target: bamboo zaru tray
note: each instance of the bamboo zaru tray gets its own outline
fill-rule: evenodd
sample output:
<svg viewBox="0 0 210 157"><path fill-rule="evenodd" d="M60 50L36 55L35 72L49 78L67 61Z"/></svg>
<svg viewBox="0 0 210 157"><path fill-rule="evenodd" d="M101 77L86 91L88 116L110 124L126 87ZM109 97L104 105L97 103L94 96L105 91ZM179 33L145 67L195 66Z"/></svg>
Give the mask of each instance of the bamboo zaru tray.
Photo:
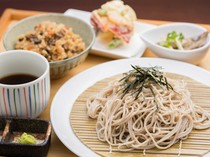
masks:
<svg viewBox="0 0 210 157"><path fill-rule="evenodd" d="M112 147L112 153L110 153L110 147L107 143L99 141L97 138L95 126L96 126L96 120L89 118L87 114L86 103L87 98L95 94L100 90L105 87L106 87L108 82L114 79L119 78L120 75L107 78L96 83L92 86L85 90L77 99L74 104L70 114L71 124L73 130L76 135L85 145L98 154L102 156L114 156L112 157L119 156L143 156L143 150L136 150L129 152L122 152L118 151L116 147ZM182 141L181 156L187 156L185 157L196 156L202 156L210 151L210 128L203 130L193 130L189 136L187 140ZM192 79L185 76L180 75L176 74L167 74L168 78L178 79L182 79L187 82L187 86L191 94L193 102L197 104L206 110L210 111L210 87L207 86ZM172 157L178 155L179 149L180 144L178 143L168 149L164 150L154 149L146 150L146 157L164 157L168 156Z"/></svg>

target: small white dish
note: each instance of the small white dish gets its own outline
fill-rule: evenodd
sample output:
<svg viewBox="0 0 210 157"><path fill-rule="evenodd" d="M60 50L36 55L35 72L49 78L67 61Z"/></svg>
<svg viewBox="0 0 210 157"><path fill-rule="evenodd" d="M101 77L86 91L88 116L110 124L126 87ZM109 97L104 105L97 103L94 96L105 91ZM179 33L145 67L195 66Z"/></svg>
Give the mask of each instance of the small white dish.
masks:
<svg viewBox="0 0 210 157"><path fill-rule="evenodd" d="M161 42L163 38L167 36L167 34L173 31L176 31L177 33L181 33L183 34L185 38L197 36L206 31L208 31L206 29L198 25L190 23L183 23L179 22L181 23L176 23L166 24L156 27L156 28L145 31L141 34L140 35L141 39L146 43L147 47L151 49L157 56L164 58L173 59L186 62L193 64L199 64L205 56L207 54L210 43L210 36L209 34L206 42L205 45L199 48L191 50L178 50L166 48L156 43Z"/></svg>
<svg viewBox="0 0 210 157"><path fill-rule="evenodd" d="M142 56L146 48L146 46L144 42L140 39L139 34L147 30L155 27L155 25L153 25L141 22L136 22L135 25L135 32L129 44L124 44L117 48L113 49L108 48L107 43L108 45L107 41L105 41L100 38L96 38L95 42L90 53L96 54L98 55L116 59L121 58L140 57ZM90 12L74 9L69 9L63 14L76 17L81 19L85 21L89 24L91 25L90 22Z"/></svg>

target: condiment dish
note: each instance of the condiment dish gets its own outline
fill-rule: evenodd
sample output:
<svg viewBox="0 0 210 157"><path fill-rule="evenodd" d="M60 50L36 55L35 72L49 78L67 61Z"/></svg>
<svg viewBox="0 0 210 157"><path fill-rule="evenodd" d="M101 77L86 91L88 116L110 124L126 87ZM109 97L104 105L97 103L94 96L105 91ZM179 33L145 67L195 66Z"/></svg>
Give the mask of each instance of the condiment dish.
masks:
<svg viewBox="0 0 210 157"><path fill-rule="evenodd" d="M149 49L151 49L154 54L160 57L165 58L177 60L187 62L196 65L200 63L205 56L207 54L210 43L210 37L208 33L207 39L204 45L198 48L197 48L190 50L180 50L167 48L160 45L158 43L162 41L164 37L166 37L168 33L174 31L178 33L182 33L185 38L189 38L198 36L208 30L205 29L205 28L195 24L189 23L183 23L182 22L178 23L164 24L152 29L145 31L141 34L140 33L140 38L144 41Z"/></svg>
<svg viewBox="0 0 210 157"><path fill-rule="evenodd" d="M10 117L4 118L6 117L0 117L0 138L1 136L0 145L0 155L6 156L21 157L28 157L26 156L35 157L43 157L47 156L50 145L51 137L51 123L45 120L40 119L20 118ZM24 139L25 143L21 143L17 140L21 138L21 134L27 134L27 138L25 135ZM34 143L30 143L30 136L34 138L35 142Z"/></svg>

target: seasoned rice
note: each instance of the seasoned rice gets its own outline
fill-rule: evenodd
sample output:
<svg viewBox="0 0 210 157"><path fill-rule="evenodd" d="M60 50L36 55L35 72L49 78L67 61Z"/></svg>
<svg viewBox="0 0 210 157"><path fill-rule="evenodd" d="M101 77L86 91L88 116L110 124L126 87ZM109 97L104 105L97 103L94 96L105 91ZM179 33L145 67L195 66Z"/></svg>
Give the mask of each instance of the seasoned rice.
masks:
<svg viewBox="0 0 210 157"><path fill-rule="evenodd" d="M55 22L45 21L35 26L34 31L30 32L27 33L19 36L15 44L15 49L21 49L34 51L39 53L45 57L46 57L49 62L67 59L76 55L83 51L85 48L85 44L82 39L78 34L74 34L71 27L69 27L63 24L56 24Z"/></svg>

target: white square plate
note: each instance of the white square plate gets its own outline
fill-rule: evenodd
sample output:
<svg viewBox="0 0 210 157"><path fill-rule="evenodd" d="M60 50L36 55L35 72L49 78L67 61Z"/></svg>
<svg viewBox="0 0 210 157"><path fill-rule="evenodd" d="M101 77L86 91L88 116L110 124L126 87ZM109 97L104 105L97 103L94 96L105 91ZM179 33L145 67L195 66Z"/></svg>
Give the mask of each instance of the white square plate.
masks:
<svg viewBox="0 0 210 157"><path fill-rule="evenodd" d="M130 44L124 44L114 49L112 49L108 48L107 43L108 45L107 41L102 40L102 39L97 37L95 42L92 48L91 53L106 57L118 59L119 58L120 58L141 57L143 54L146 48L146 46L144 42L140 39L139 34L145 31L146 30L156 27L157 26L141 22L135 22L135 32L129 43ZM66 15L73 16L85 21L89 24L91 25L90 22L90 12L74 9L68 9L64 14Z"/></svg>

